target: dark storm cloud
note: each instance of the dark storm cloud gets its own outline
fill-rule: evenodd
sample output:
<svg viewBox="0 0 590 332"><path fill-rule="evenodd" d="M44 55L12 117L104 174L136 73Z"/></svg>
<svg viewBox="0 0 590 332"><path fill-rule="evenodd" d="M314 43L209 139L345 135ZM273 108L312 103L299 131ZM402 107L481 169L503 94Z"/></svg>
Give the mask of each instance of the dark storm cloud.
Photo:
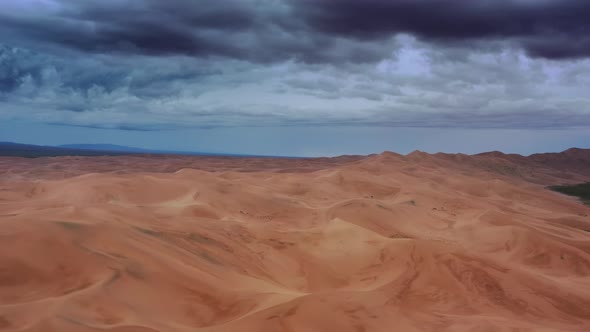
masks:
<svg viewBox="0 0 590 332"><path fill-rule="evenodd" d="M66 0L60 0L57 7L51 12L40 10L32 12L20 11L0 13L0 34L5 40L25 44L56 46L89 53L134 54L163 56L172 55L187 55L197 57L222 57L260 63L281 61L292 59L310 63L351 61L356 62L375 61L389 54L391 50L385 50L377 45L368 45L362 41L316 34L307 27L304 21L292 16L292 11L286 2L268 0L243 0L205 1L171 0L166 1L140 0L89 2Z"/></svg>
<svg viewBox="0 0 590 332"><path fill-rule="evenodd" d="M322 0L226 0L222 1L160 0L89 1L59 0L50 13L41 10L5 12L0 15L0 25L5 37L55 45L86 52L111 53L115 52L154 55L187 55L201 57L218 56L257 62L281 61L291 59L312 63L331 62L370 62L389 55L393 49L389 43L370 43L389 39L399 33L411 34L428 41L452 45L462 45L484 40L508 40L525 49L531 56L555 59L589 57L590 53L590 2L586 0Z"/></svg>
<svg viewBox="0 0 590 332"><path fill-rule="evenodd" d="M49 15L43 12L23 15L4 13L0 19L5 28L16 35L25 38L30 38L38 42L48 42L87 52L129 52L149 54L179 54L208 55L213 54L235 56L237 51L230 45L202 35L198 29L207 29L234 30L249 24L247 14L233 4L227 4L234 10L225 12L222 8L208 9L203 5L191 6L185 1L125 1L83 2L81 1L59 1L60 6L56 13ZM243 20L237 16L244 15Z"/></svg>
<svg viewBox="0 0 590 332"><path fill-rule="evenodd" d="M590 2L585 0L403 0L293 0L297 9L314 31L332 35L362 39L381 39L396 33L408 33L424 39L441 43L462 43L481 40L508 39L521 46L532 56L554 59L586 57L590 56Z"/></svg>
<svg viewBox="0 0 590 332"><path fill-rule="evenodd" d="M523 41L524 46L530 56L551 59L585 58L590 57L590 28L586 28L587 33L576 35L557 35L547 38L539 37Z"/></svg>

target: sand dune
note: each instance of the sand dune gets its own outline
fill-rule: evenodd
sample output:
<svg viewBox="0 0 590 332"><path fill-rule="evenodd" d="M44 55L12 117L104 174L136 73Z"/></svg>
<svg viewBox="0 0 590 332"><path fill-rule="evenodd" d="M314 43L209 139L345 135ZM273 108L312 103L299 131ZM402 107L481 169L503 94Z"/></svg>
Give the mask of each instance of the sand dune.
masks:
<svg viewBox="0 0 590 332"><path fill-rule="evenodd" d="M415 153L405 156L389 153L376 155L312 159L259 159L137 156L117 157L0 158L0 331L113 331L124 332L173 331L352 331L590 331L590 208L571 198L545 189L545 185L590 181L590 153L586 150L569 150L561 154L523 156L489 153L476 156Z"/></svg>

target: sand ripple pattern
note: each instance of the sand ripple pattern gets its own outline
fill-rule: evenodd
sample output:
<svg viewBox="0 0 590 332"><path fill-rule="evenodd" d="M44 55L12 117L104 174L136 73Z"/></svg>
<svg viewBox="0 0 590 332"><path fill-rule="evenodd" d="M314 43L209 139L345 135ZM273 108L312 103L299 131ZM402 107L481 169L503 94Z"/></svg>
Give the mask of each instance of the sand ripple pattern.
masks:
<svg viewBox="0 0 590 332"><path fill-rule="evenodd" d="M51 168L37 160L0 159L0 269L0 331L234 332L275 331L590 331L590 209L574 200L543 188L548 184L588 180L590 168L569 164L561 169L550 155L534 161L488 154L478 156L413 154L406 156L387 153L379 155L320 160L265 161L208 158L200 168L198 158L187 168L159 156L143 171L136 157L84 158L51 158ZM98 171L90 171L93 161Z"/></svg>

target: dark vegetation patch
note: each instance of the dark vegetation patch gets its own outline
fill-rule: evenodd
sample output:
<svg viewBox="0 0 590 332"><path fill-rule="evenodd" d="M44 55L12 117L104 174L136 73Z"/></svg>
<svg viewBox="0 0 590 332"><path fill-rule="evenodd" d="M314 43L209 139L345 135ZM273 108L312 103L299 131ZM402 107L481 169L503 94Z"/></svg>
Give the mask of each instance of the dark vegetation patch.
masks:
<svg viewBox="0 0 590 332"><path fill-rule="evenodd" d="M195 233L191 233L187 236L189 240L197 242L201 244L218 245L219 245L219 241L213 239L207 236Z"/></svg>
<svg viewBox="0 0 590 332"><path fill-rule="evenodd" d="M547 187L550 189L570 196L574 196L579 198L585 205L590 205L590 182L579 184L573 185L569 185L553 186Z"/></svg>
<svg viewBox="0 0 590 332"><path fill-rule="evenodd" d="M85 225L73 222L63 221L55 221L55 223L67 229L72 230L77 230L82 229Z"/></svg>
<svg viewBox="0 0 590 332"><path fill-rule="evenodd" d="M160 237L162 236L162 232L152 230L135 226L134 225L134 229L135 229L145 234L156 237Z"/></svg>
<svg viewBox="0 0 590 332"><path fill-rule="evenodd" d="M221 265L221 262L220 262L212 256L212 255L205 251L199 253L199 256L211 263L213 264L220 265Z"/></svg>
<svg viewBox="0 0 590 332"><path fill-rule="evenodd" d="M388 236L389 238L394 239L411 239L413 238L405 234L398 232L399 233L392 234Z"/></svg>
<svg viewBox="0 0 590 332"><path fill-rule="evenodd" d="M268 239L269 243L273 248L281 250L295 245L295 242L283 241L276 239Z"/></svg>
<svg viewBox="0 0 590 332"><path fill-rule="evenodd" d="M196 233L190 233L187 238L191 241L202 245L216 246L224 250L229 252L233 252L233 249L231 247L220 241L205 235L200 234Z"/></svg>
<svg viewBox="0 0 590 332"><path fill-rule="evenodd" d="M380 208L388 211L393 212L393 209L387 206L380 204L376 204L376 206Z"/></svg>

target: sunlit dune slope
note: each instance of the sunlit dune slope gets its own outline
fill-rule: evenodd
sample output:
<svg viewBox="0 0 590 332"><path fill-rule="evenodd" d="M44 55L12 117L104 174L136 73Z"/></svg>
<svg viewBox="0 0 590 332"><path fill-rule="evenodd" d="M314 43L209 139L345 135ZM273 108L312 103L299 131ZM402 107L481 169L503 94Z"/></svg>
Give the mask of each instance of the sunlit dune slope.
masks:
<svg viewBox="0 0 590 332"><path fill-rule="evenodd" d="M493 153L472 156L416 153L405 156L389 153L321 159L260 159L136 156L130 157L42 158L36 159L0 158L0 331L116 331L120 332L177 331L245 332L274 331L590 331L590 209L574 199L545 189L546 185L589 181L590 165L587 150L526 157Z"/></svg>

